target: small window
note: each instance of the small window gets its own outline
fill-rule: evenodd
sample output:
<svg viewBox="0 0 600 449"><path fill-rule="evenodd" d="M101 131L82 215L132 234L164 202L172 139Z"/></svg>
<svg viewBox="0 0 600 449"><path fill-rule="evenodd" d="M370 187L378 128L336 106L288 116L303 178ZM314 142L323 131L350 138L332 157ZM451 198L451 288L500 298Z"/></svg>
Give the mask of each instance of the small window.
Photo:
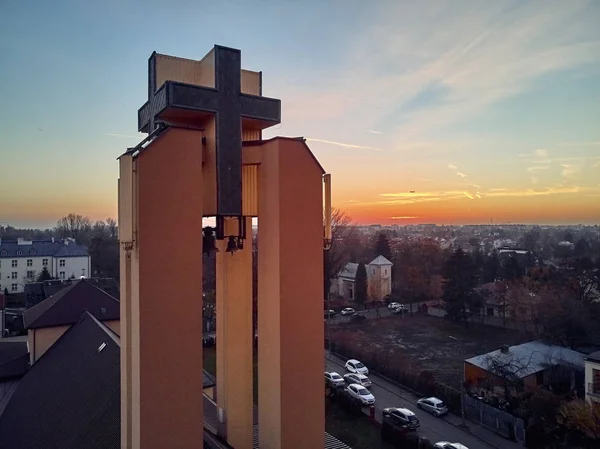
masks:
<svg viewBox="0 0 600 449"><path fill-rule="evenodd" d="M65 279L65 272L63 271L62 270L59 274L59 278L61 279Z"/></svg>
<svg viewBox="0 0 600 449"><path fill-rule="evenodd" d="M11 291L16 291L18 288L18 284L14 283L12 283L11 286Z"/></svg>
<svg viewBox="0 0 600 449"><path fill-rule="evenodd" d="M11 275L11 279L17 279L18 273L16 272L12 272Z"/></svg>
<svg viewBox="0 0 600 449"><path fill-rule="evenodd" d="M33 262L33 260L31 259L27 259L27 267L31 267Z"/></svg>
<svg viewBox="0 0 600 449"><path fill-rule="evenodd" d="M3 256L6 256L7 255L7 251L6 250L2 250L0 254Z"/></svg>
<svg viewBox="0 0 600 449"><path fill-rule="evenodd" d="M101 308L101 313L102 315L106 315L106 308L102 307Z"/></svg>
<svg viewBox="0 0 600 449"><path fill-rule="evenodd" d="M48 264L48 259L43 259L42 261L42 265L45 266L49 265Z"/></svg>
<svg viewBox="0 0 600 449"><path fill-rule="evenodd" d="M62 259L60 260L59 261L59 266L61 267L65 267L65 261L66 260Z"/></svg>
<svg viewBox="0 0 600 449"><path fill-rule="evenodd" d="M36 251L33 249L32 248L29 252L30 255L36 255Z"/></svg>
<svg viewBox="0 0 600 449"><path fill-rule="evenodd" d="M17 252L17 256L21 256L23 254L22 250L18 250Z"/></svg>
<svg viewBox="0 0 600 449"><path fill-rule="evenodd" d="M12 262L11 266L13 267L17 267L18 265L18 261L16 260L12 260Z"/></svg>
<svg viewBox="0 0 600 449"><path fill-rule="evenodd" d="M33 271L27 271L27 278L32 278L34 277L34 273L36 272Z"/></svg>

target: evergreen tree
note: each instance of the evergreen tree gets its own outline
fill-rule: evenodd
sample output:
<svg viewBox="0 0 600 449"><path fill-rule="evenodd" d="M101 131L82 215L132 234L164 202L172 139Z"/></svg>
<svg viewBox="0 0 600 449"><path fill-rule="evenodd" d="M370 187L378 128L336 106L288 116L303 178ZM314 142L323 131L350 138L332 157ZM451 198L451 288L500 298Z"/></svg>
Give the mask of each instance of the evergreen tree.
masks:
<svg viewBox="0 0 600 449"><path fill-rule="evenodd" d="M477 274L470 255L458 248L447 261L444 266L443 298L449 318L456 320L462 320L466 319L468 311L472 313L480 307L481 302L479 297L474 290L477 284Z"/></svg>
<svg viewBox="0 0 600 449"><path fill-rule="evenodd" d="M364 263L360 263L358 266L355 278L354 293L354 298L357 303L363 305L367 302L368 288L368 281L366 269Z"/></svg>
<svg viewBox="0 0 600 449"><path fill-rule="evenodd" d="M392 254L389 242L386 234L382 232L378 236L375 247L375 251L376 257L381 255L390 261L392 261Z"/></svg>
<svg viewBox="0 0 600 449"><path fill-rule="evenodd" d="M44 266L40 273L37 277L36 281L38 282L42 282L47 280L51 280L52 278L47 268L47 267Z"/></svg>

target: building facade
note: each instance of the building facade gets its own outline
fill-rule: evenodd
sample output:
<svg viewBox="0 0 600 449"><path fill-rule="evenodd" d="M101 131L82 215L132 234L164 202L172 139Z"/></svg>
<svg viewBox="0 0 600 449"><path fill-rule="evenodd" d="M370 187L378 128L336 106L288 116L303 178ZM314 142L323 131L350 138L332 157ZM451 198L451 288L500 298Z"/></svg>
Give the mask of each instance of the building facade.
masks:
<svg viewBox="0 0 600 449"><path fill-rule="evenodd" d="M0 290L6 290L10 293L19 293L24 291L25 284L36 281L39 274L46 268L51 276L58 279L78 278L82 276L89 277L91 270L91 260L87 247L77 244L72 238L32 241L19 238L18 240L4 241L0 240Z"/></svg>
<svg viewBox="0 0 600 449"><path fill-rule="evenodd" d="M595 404L600 406L600 350L590 354L585 357L585 382L586 400L591 404Z"/></svg>
<svg viewBox="0 0 600 449"><path fill-rule="evenodd" d="M377 301L383 300L386 296L391 294L392 280L392 269L393 263L381 255L365 266L367 272L368 286L368 295L370 300ZM331 293L339 296L345 299L354 300L354 288L356 273L359 264L355 263L348 263L331 283Z"/></svg>

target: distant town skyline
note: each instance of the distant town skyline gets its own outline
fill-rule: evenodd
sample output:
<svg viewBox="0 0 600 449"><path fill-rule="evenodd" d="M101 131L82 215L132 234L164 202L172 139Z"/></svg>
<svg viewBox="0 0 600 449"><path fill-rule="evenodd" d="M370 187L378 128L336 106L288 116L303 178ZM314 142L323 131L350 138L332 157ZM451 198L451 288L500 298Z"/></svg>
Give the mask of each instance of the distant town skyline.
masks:
<svg viewBox="0 0 600 449"><path fill-rule="evenodd" d="M216 43L241 49L243 68L264 71L264 95L282 99L282 124L266 132L264 137L305 135L308 144L333 178L333 204L361 224L480 223L600 224L600 218L600 10L600 1L509 1L494 3L465 0L456 5L446 2L378 2L376 7L365 2L219 2L209 6L178 0L166 3L155 0L90 3L59 1L32 6L21 1L2 6L4 25L0 31L0 56L5 63L0 91L4 102L0 112L1 154L0 224L39 228L52 227L58 218L73 212L98 220L117 217L117 157L145 136L136 132L137 111L147 98L147 58L154 51L198 60ZM149 25L160 21L160 31Z"/></svg>

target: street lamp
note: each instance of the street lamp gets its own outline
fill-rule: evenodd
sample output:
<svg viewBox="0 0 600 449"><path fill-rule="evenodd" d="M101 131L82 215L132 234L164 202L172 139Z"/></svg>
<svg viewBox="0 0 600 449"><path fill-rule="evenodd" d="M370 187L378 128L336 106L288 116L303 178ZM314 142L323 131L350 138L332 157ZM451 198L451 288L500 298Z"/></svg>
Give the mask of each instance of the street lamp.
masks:
<svg viewBox="0 0 600 449"><path fill-rule="evenodd" d="M464 370L464 353L463 344L460 345L461 363L461 407L462 427L466 428L467 427L465 419L464 397L465 393L464 388L465 381ZM461 343L459 339L453 336L447 336L451 339L459 343Z"/></svg>

